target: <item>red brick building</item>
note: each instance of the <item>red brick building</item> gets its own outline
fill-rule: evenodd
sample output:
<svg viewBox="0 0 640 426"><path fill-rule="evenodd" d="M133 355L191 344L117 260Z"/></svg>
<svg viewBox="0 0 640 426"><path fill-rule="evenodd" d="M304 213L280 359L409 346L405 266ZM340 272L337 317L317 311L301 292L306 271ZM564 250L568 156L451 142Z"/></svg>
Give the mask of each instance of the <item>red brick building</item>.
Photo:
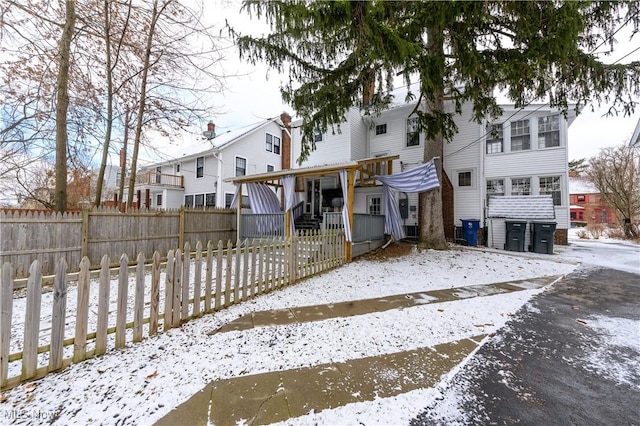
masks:
<svg viewBox="0 0 640 426"><path fill-rule="evenodd" d="M609 206L601 197L599 192L592 183L581 177L569 177L570 211L570 221L572 226L584 226L594 224L615 225L619 224L619 219L614 209Z"/></svg>

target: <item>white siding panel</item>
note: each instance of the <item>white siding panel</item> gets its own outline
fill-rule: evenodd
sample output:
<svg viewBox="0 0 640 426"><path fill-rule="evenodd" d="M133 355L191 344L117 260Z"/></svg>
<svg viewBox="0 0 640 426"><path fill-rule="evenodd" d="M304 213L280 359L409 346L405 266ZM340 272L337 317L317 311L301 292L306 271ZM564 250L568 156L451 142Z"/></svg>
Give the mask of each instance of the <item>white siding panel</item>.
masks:
<svg viewBox="0 0 640 426"><path fill-rule="evenodd" d="M346 121L333 129L329 128L327 133L323 134L323 141L316 144L316 149L310 153L308 159L304 161L300 166L297 161L300 156L301 150L301 135L299 127L292 129L292 155L294 168L315 166L331 164L342 163L350 160L351 156L351 125Z"/></svg>
<svg viewBox="0 0 640 426"><path fill-rule="evenodd" d="M368 147L367 143L368 129L367 125L362 117L359 109L354 107L349 110L348 115L348 120L350 124L350 142L351 146L350 151L350 156L347 160L360 160L368 157Z"/></svg>
<svg viewBox="0 0 640 426"><path fill-rule="evenodd" d="M484 183L482 164L482 144L479 140L482 134L482 127L477 123L468 121L471 114L471 104L464 104L461 116L456 116L456 123L458 127L458 132L450 143L444 145L444 168L453 185L454 193L454 219L456 226L461 226L460 219L479 219L482 227L484 223L483 206L482 198ZM472 187L458 187L458 176L459 172L471 172Z"/></svg>

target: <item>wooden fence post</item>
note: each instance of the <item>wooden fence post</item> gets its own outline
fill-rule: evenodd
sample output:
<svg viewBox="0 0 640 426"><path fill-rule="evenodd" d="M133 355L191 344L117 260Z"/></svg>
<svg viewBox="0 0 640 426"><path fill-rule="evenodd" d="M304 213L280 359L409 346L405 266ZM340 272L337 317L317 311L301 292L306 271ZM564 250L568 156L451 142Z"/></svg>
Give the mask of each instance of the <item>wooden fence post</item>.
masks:
<svg viewBox="0 0 640 426"><path fill-rule="evenodd" d="M30 266L27 287L27 296L25 314L25 319L22 363L22 379L28 379L36 376L37 364L37 353L39 340L41 305L42 279L42 269L39 260L35 260Z"/></svg>
<svg viewBox="0 0 640 426"><path fill-rule="evenodd" d="M191 266L190 257L191 247L189 242L187 241L184 246L183 259L182 263L181 298L181 322L187 321L189 317L189 305L190 297L189 299L190 287L190 264Z"/></svg>
<svg viewBox="0 0 640 426"><path fill-rule="evenodd" d="M176 327L180 325L181 305L182 290L183 282L182 284L183 257L181 249L177 249L175 253L174 281L173 294L173 300L172 304L173 308L172 327Z"/></svg>
<svg viewBox="0 0 640 426"><path fill-rule="evenodd" d="M184 247L185 237L185 210L183 206L179 211L179 228L178 243L178 247L180 248Z"/></svg>
<svg viewBox="0 0 640 426"><path fill-rule="evenodd" d="M125 346L126 340L126 324L128 289L128 256L124 252L120 259L118 286L116 320L115 347L117 349Z"/></svg>
<svg viewBox="0 0 640 426"><path fill-rule="evenodd" d="M196 317L200 315L201 309L201 300L200 302L201 294L201 283L202 261L202 245L199 240L196 245L195 269L194 274L194 295L193 316Z"/></svg>
<svg viewBox="0 0 640 426"><path fill-rule="evenodd" d="M216 311L220 309L222 305L221 303L222 291L222 264L224 248L222 240L219 240L217 248L216 271L216 276L215 299L215 309Z"/></svg>
<svg viewBox="0 0 640 426"><path fill-rule="evenodd" d="M225 298L224 307L227 307L231 305L231 299L230 301L231 291L231 271L233 261L232 258L232 245L231 240L229 240L227 246L226 266L225 271L226 274L225 279Z"/></svg>
<svg viewBox="0 0 640 426"><path fill-rule="evenodd" d="M76 321L74 344L74 349L73 362L80 362L86 358L86 350L87 336L89 303L90 281L90 260L85 255L80 262L80 271L78 279L77 292Z"/></svg>
<svg viewBox="0 0 640 426"><path fill-rule="evenodd" d="M164 319L163 330L166 331L172 327L173 317L173 294L175 274L175 256L173 250L169 250L167 257L167 266L165 282L165 298Z"/></svg>
<svg viewBox="0 0 640 426"><path fill-rule="evenodd" d="M141 341L143 336L144 301L145 291L145 255L141 252L137 256L136 275L135 297L134 302L134 315L133 338L134 343Z"/></svg>
<svg viewBox="0 0 640 426"><path fill-rule="evenodd" d="M213 264L213 253L214 247L212 241L208 241L207 246L206 264L205 285L205 299L204 312L207 313L211 312L212 308L212 290L213 270L212 272Z"/></svg>
<svg viewBox="0 0 640 426"><path fill-rule="evenodd" d="M102 258L99 280L98 309L95 350L96 355L100 355L106 353L106 343L108 331L108 316L110 288L111 284L110 279L110 257L105 254Z"/></svg>
<svg viewBox="0 0 640 426"><path fill-rule="evenodd" d="M6 386L8 377L8 359L10 351L10 341L12 317L13 297L13 266L7 262L3 264L0 277L0 387Z"/></svg>
<svg viewBox="0 0 640 426"><path fill-rule="evenodd" d="M81 258L88 256L89 224L89 210L85 208L82 210L81 219Z"/></svg>
<svg viewBox="0 0 640 426"><path fill-rule="evenodd" d="M65 258L60 258L56 265L54 284L52 314L51 339L50 348L49 371L57 370L62 368L66 314L66 307L67 285L66 277L67 265Z"/></svg>
<svg viewBox="0 0 640 426"><path fill-rule="evenodd" d="M160 276L161 271L160 264L160 255L158 251L155 251L152 260L152 271L151 278L152 276L150 302L150 317L149 336L152 336L158 333L159 311Z"/></svg>

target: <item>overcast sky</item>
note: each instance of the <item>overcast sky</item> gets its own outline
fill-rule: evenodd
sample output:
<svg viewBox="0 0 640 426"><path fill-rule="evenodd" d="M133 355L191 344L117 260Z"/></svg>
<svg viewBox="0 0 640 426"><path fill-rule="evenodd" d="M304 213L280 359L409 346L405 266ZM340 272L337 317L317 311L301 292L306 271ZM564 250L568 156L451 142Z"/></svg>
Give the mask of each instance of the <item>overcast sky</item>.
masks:
<svg viewBox="0 0 640 426"><path fill-rule="evenodd" d="M212 115L211 120L215 122L217 134L277 115L286 110L293 115L291 108L282 103L279 89L282 78L274 71L268 72L265 65L253 66L239 61L237 50L233 49L226 52L225 70L230 74L237 74L238 77L228 78L227 92L215 98L215 102L223 108L225 113ZM597 154L602 147L616 146L629 141L640 116L640 105L632 117L602 117L608 108L596 106L596 111L592 113L589 105L573 123L569 130L569 159L589 158ZM227 19L234 27L257 34L267 31L268 27L255 19L251 20L247 15L238 13L239 1L215 0L205 4L205 14L217 24ZM638 35L631 43L628 38L632 32L622 30L618 35L618 44L613 54L604 59L608 62L614 62L638 48ZM623 63L635 60L640 62L640 49L624 59ZM196 142L196 136L186 136L184 143ZM203 130L207 123L202 123Z"/></svg>

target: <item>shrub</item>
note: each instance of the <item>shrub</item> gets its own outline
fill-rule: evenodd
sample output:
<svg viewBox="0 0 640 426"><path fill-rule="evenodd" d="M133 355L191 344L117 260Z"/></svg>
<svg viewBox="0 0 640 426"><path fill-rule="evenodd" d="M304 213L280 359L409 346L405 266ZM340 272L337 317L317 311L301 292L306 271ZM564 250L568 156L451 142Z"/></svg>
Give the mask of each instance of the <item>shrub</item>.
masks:
<svg viewBox="0 0 640 426"><path fill-rule="evenodd" d="M604 229L603 225L599 224L591 224L587 226L587 230L591 235L593 239L599 239L604 233Z"/></svg>

